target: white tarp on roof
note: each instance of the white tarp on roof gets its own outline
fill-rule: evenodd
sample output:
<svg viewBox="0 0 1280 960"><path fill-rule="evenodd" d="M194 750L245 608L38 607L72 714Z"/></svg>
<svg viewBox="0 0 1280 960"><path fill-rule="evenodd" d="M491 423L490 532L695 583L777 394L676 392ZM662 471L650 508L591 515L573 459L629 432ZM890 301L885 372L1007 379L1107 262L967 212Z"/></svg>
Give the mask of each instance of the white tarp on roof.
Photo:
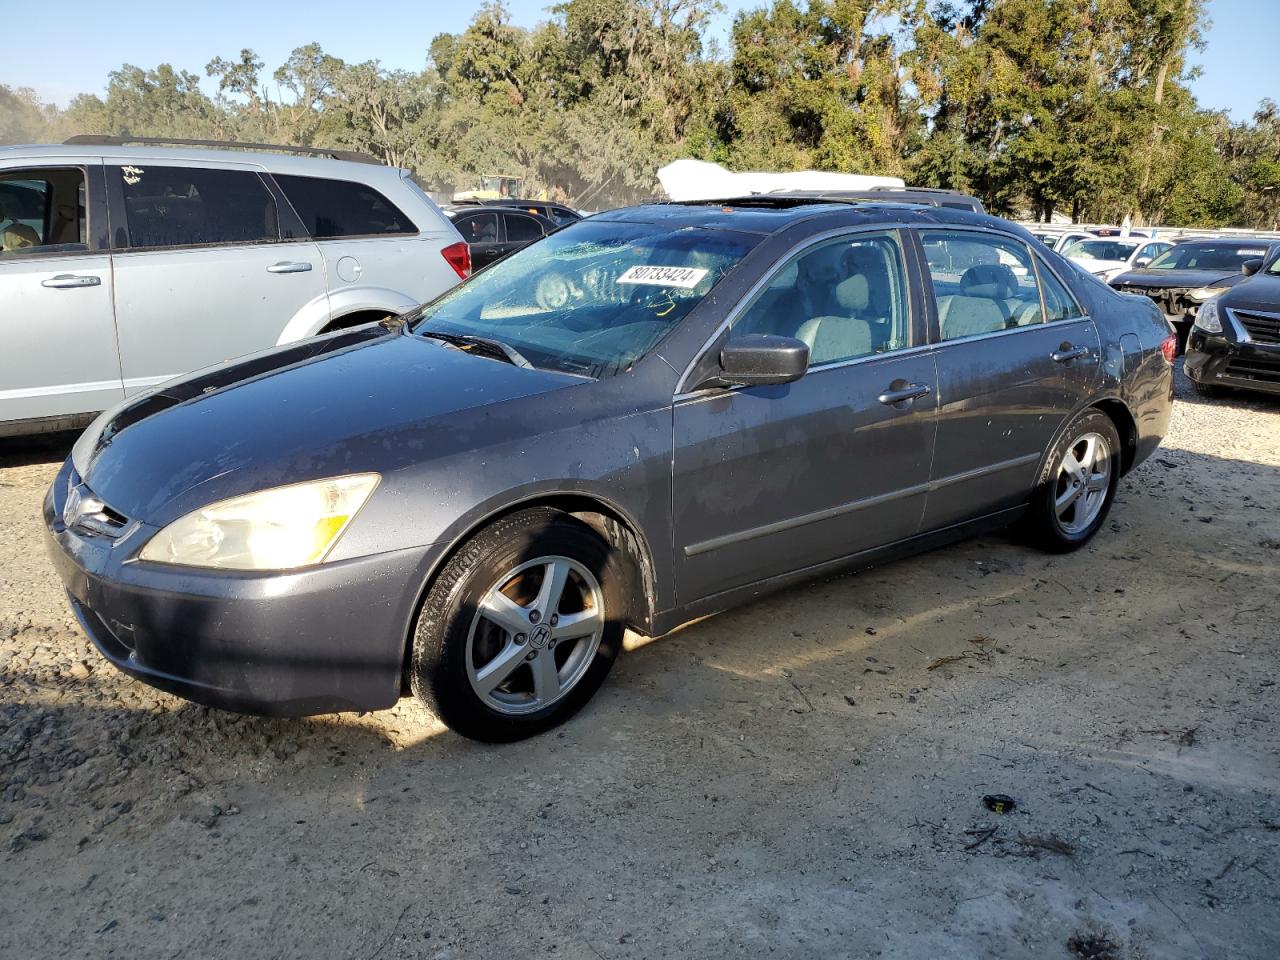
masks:
<svg viewBox="0 0 1280 960"><path fill-rule="evenodd" d="M659 181L670 199L677 201L719 199L782 191L813 191L864 190L880 186L905 187L902 178L814 171L803 171L780 173L756 172L734 172L714 163L692 159L679 159L661 168L657 172Z"/></svg>

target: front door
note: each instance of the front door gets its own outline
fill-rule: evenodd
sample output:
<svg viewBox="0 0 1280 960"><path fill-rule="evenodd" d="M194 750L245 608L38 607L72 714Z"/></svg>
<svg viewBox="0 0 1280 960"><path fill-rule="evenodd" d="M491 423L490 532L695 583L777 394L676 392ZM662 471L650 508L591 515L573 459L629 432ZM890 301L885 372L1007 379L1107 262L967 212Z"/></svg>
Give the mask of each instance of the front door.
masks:
<svg viewBox="0 0 1280 960"><path fill-rule="evenodd" d="M1087 395L1100 367L1098 332L1066 288L1020 239L981 232L939 230L920 233L935 303L933 331L938 377L938 429L924 529L935 530L1022 504L1029 498L1040 462L1066 418Z"/></svg>
<svg viewBox="0 0 1280 960"><path fill-rule="evenodd" d="M131 164L107 166L106 175L112 202L117 323L125 392L132 392L181 374L273 346L292 317L309 304L324 316L328 311L324 264L315 243L303 235L290 210L282 216L272 193L255 168L247 164L194 164L168 160L158 164L141 160Z"/></svg>
<svg viewBox="0 0 1280 960"><path fill-rule="evenodd" d="M817 242L784 265L734 323L729 335L772 333L800 338L811 346L810 369L799 381L783 386L699 390L675 400L673 518L675 558L682 603L856 553L916 534L924 508L934 432L935 366L911 311L898 234L861 232Z"/></svg>
<svg viewBox="0 0 1280 960"><path fill-rule="evenodd" d="M454 223L464 240L468 243L473 271L478 271L499 259L505 253L499 230L499 218L496 212L487 212L467 213L455 219Z"/></svg>
<svg viewBox="0 0 1280 960"><path fill-rule="evenodd" d="M107 227L99 158L60 159L56 165L7 164L0 168L0 421L54 418L100 411L123 398L114 319L111 261L106 246Z"/></svg>

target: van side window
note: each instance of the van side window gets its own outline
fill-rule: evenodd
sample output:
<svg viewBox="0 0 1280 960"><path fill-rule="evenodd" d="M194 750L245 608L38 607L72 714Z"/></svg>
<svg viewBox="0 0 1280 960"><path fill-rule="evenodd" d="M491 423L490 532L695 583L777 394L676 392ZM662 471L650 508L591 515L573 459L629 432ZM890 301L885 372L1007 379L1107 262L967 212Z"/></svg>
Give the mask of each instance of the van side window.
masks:
<svg viewBox="0 0 1280 960"><path fill-rule="evenodd" d="M936 301L941 340L949 340L1042 323L1044 319L1040 295L1029 251L1022 242L983 234L964 232L923 231L921 237Z"/></svg>
<svg viewBox="0 0 1280 960"><path fill-rule="evenodd" d="M87 251L87 221L85 205L85 176L81 169L40 168L33 170L12 170L0 175L0 260L24 255Z"/></svg>
<svg viewBox="0 0 1280 960"><path fill-rule="evenodd" d="M403 212L377 190L364 184L348 181L314 177L273 174L274 178L314 239L329 239L343 237L416 234L419 229Z"/></svg>
<svg viewBox="0 0 1280 960"><path fill-rule="evenodd" d="M256 173L248 171L193 167L174 167L140 163L114 168L123 192L130 247L145 248L270 242L281 239L276 205L270 192Z"/></svg>

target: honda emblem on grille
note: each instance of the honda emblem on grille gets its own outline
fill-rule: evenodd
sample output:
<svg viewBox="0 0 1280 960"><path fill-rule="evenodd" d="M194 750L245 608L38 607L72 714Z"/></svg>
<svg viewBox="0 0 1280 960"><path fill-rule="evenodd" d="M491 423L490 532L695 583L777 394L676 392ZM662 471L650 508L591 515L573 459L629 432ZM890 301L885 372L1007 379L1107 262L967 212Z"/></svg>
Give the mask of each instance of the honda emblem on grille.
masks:
<svg viewBox="0 0 1280 960"><path fill-rule="evenodd" d="M91 495L84 485L80 484L74 487L69 491L63 514L63 521L67 527L72 527L79 523L84 517L100 514L106 506L95 497Z"/></svg>

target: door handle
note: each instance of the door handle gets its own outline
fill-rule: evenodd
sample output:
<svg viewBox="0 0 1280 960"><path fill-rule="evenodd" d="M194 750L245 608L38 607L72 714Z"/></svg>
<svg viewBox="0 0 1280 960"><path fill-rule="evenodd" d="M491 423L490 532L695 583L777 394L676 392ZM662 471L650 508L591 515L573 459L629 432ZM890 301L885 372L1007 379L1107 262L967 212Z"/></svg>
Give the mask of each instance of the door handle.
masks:
<svg viewBox="0 0 1280 960"><path fill-rule="evenodd" d="M908 384L902 388L890 389L882 393L878 397L879 402L886 405L893 405L923 397L931 394L931 389L928 385L918 384Z"/></svg>
<svg viewBox="0 0 1280 960"><path fill-rule="evenodd" d="M59 274L42 281L41 286L48 288L63 289L96 286L101 285L101 278L97 276L87 275Z"/></svg>
<svg viewBox="0 0 1280 960"><path fill-rule="evenodd" d="M308 272L312 270L312 264L308 262L299 262L281 261L267 267L267 272L275 274L282 274Z"/></svg>
<svg viewBox="0 0 1280 960"><path fill-rule="evenodd" d="M1088 346L1073 347L1069 344L1063 344L1061 348L1050 355L1053 361L1059 363L1067 363L1073 360L1087 356L1090 352Z"/></svg>

